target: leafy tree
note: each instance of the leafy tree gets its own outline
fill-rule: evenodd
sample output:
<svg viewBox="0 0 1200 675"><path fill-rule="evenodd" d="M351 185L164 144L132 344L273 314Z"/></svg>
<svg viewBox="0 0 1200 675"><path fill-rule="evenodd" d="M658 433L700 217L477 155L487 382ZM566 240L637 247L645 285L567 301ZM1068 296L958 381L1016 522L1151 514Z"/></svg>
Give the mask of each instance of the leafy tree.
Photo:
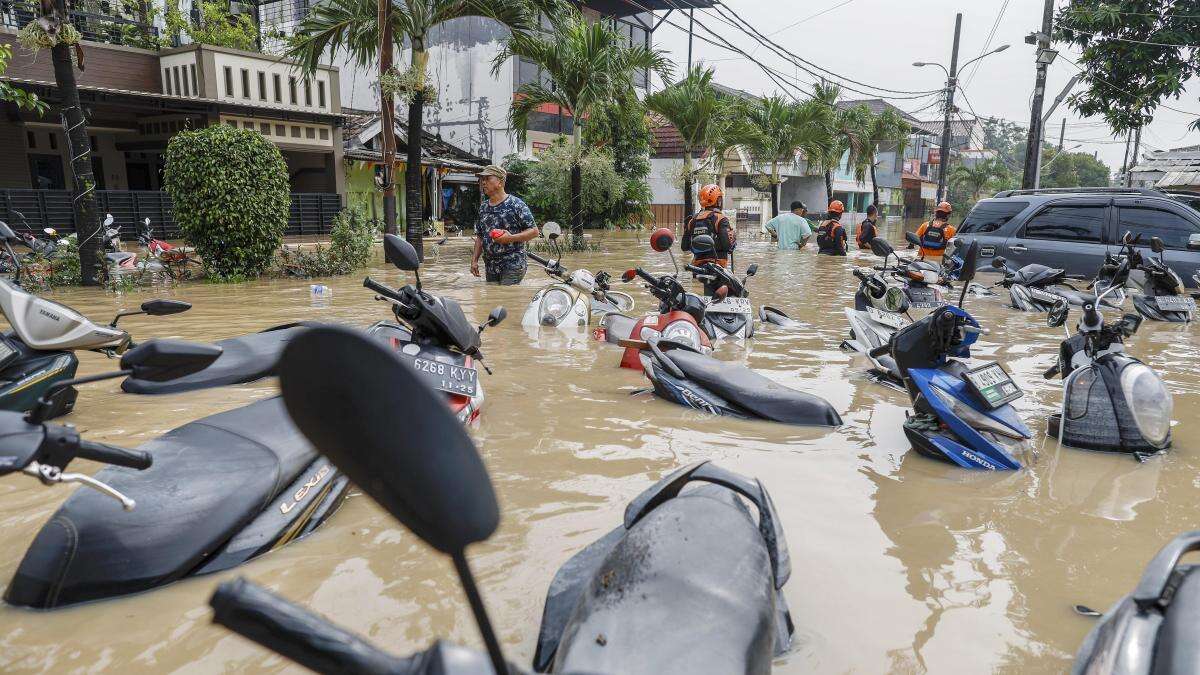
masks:
<svg viewBox="0 0 1200 675"><path fill-rule="evenodd" d="M343 51L360 66L376 65L381 69L380 80L383 158L389 176L395 159L394 110L396 96L402 96L408 104L408 145L405 180L406 204L406 237L421 254L424 212L422 182L421 145L424 106L434 102L435 92L427 81L428 37L433 29L451 20L466 17L488 17L512 29L515 37L537 26L535 8L553 6L552 0L506 0L498 3L485 0L391 0L381 7L377 0L320 0L301 22L287 51L288 56L297 60L306 74L314 74L324 54ZM389 179L384 186L384 206L386 229L390 234L395 232L395 182ZM410 54L408 71L402 74L391 67L393 52L407 48Z"/></svg>
<svg viewBox="0 0 1200 675"><path fill-rule="evenodd" d="M953 167L948 175L949 182L955 187L965 189L970 195L972 203L978 201L982 192L997 180L1006 177L1008 172L999 160L989 160L975 163L969 166L961 163Z"/></svg>
<svg viewBox="0 0 1200 675"><path fill-rule="evenodd" d="M33 111L41 114L45 112L47 108L46 104L35 94L26 91L7 82L0 81L0 101L6 101L14 104L19 108ZM5 72L12 57L12 50L9 44L0 44L0 76Z"/></svg>
<svg viewBox="0 0 1200 675"><path fill-rule="evenodd" d="M627 181L616 170L613 156L608 149L595 150L560 139L539 154L537 161L529 161L513 155L506 158L505 167L515 179L514 193L522 197L532 209L537 220L567 222L573 213L573 172L579 171L583 210L582 219L585 223L599 227L610 224L609 218L614 209L626 195Z"/></svg>
<svg viewBox="0 0 1200 675"><path fill-rule="evenodd" d="M1058 12L1056 37L1083 49L1079 62L1087 89L1071 97L1071 106L1083 116L1102 115L1115 133L1139 128L1150 122L1158 106L1168 100L1183 97L1185 82L1200 73L1200 6L1194 1L1152 0L1073 0ZM1200 118L1192 127L1200 129Z"/></svg>
<svg viewBox="0 0 1200 675"><path fill-rule="evenodd" d="M802 151L809 156L826 153L830 141L828 131L833 111L819 101L789 102L778 94L763 99L750 106L747 112L745 145L755 165L764 171L770 187L772 217L778 216L780 175L781 167L796 163L796 151Z"/></svg>
<svg viewBox="0 0 1200 675"><path fill-rule="evenodd" d="M877 154L881 146L893 147L898 156L902 156L906 147L910 130L910 126L899 113L890 108L886 108L883 112L877 115L871 114L869 120L866 136L862 148L864 161L869 165L870 173L873 189L873 204L880 206L878 183L876 175L877 159Z"/></svg>
<svg viewBox="0 0 1200 675"><path fill-rule="evenodd" d="M1043 148L1041 186L1051 188L1096 187L1108 185L1110 172L1108 167L1090 154L1069 152L1059 153L1048 145Z"/></svg>
<svg viewBox="0 0 1200 675"><path fill-rule="evenodd" d="M550 83L532 82L521 85L515 93L509 116L510 125L517 130L519 141L524 142L531 116L543 105L554 105L572 117L574 142L578 147L582 142L582 125L585 119L601 113L604 106L632 95L634 75L644 69L651 69L665 77L670 75L670 63L663 52L640 45L629 46L615 29L603 22L588 21L576 10L556 22L554 33L546 36L515 32L493 61L493 73L498 75L510 58L518 57L539 65ZM575 240L581 240L585 213L582 198L582 160L586 154L580 151L570 173L570 224Z"/></svg>
<svg viewBox="0 0 1200 675"><path fill-rule="evenodd" d="M832 172L840 167L844 155L849 167L854 169L860 181L865 175L865 166L862 159L866 151L866 137L869 132L869 109L863 106L841 109L836 108L841 89L833 84L819 83L814 88L814 96L812 100L828 110L824 127L825 135L824 141L807 154L811 163L824 174L827 193L826 202L832 201Z"/></svg>
<svg viewBox="0 0 1200 675"><path fill-rule="evenodd" d="M692 157L711 147L717 139L718 133L722 126L721 118L727 115L728 105L718 94L712 83L714 73L712 69L697 65L690 70L684 78L648 95L645 102L646 108L660 116L672 125L680 135L683 148L683 169L681 173L685 216L691 213L693 205L693 186L697 172Z"/></svg>
<svg viewBox="0 0 1200 675"><path fill-rule="evenodd" d="M259 133L222 124L198 130L181 132L171 139L165 153L164 188L172 198L175 216L188 243L195 247L207 270L222 278L256 277L267 269L282 241L290 209L289 181L286 163L277 147Z"/></svg>
<svg viewBox="0 0 1200 675"><path fill-rule="evenodd" d="M646 110L634 95L630 94L602 107L597 115L589 119L583 130L583 140L586 146L607 148L612 153L614 169L624 180L623 196L613 208L607 220L612 224L623 227L627 225L635 218L647 218L650 213L649 205L652 198L647 180L651 168L649 158L651 150L652 135L646 116Z"/></svg>
<svg viewBox="0 0 1200 675"><path fill-rule="evenodd" d="M981 124L984 136L984 147L996 151L999 160L1009 172L1017 172L1023 170L1026 147L1026 129L1017 123L1007 120L996 118L981 118Z"/></svg>

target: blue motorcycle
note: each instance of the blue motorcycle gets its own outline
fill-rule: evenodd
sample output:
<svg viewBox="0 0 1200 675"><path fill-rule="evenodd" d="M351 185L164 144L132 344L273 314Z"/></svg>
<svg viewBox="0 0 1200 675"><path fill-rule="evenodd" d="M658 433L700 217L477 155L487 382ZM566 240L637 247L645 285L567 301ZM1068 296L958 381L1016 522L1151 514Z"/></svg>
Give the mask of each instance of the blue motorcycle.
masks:
<svg viewBox="0 0 1200 675"><path fill-rule="evenodd" d="M910 443L919 453L967 468L994 470L1016 470L1022 466L1000 439L1006 438L1020 443L1033 435L1009 404L1023 394L1001 365L995 362L972 368L961 360L970 357L970 348L984 331L973 317L961 307L969 283L974 275L978 245L972 242L964 252L960 279L964 288L957 307L949 305L937 309L927 316L897 331L888 344L872 351L873 356L892 355L913 405L913 412L904 422L904 431Z"/></svg>

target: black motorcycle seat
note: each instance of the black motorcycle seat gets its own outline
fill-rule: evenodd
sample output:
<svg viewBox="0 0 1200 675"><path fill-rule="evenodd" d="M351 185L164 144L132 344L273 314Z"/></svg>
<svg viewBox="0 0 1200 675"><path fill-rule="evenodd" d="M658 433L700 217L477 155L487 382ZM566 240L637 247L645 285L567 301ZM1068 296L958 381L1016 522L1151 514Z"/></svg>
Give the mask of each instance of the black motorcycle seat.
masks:
<svg viewBox="0 0 1200 675"><path fill-rule="evenodd" d="M130 377L122 381L121 388L128 393L148 395L170 394L251 382L274 374L279 357L289 341L308 327L320 324L316 322L301 322L273 327L260 332L219 341L214 344L222 348L222 354L208 367L194 374L162 382L154 382Z"/></svg>
<svg viewBox="0 0 1200 675"><path fill-rule="evenodd" d="M784 386L741 365L721 361L706 355L680 349L669 350L668 356L688 378L717 395L759 417L777 422L806 425L839 426L842 422L837 412L822 398Z"/></svg>
<svg viewBox="0 0 1200 675"><path fill-rule="evenodd" d="M547 611L539 640L540 658L554 657L554 672L643 674L768 673L776 650L778 606L769 553L752 515L729 490L710 485L687 491L654 509L628 531L621 528L595 543L604 547L578 566L575 558L565 564L554 582L565 592L563 611ZM561 632L561 640L554 645L553 638Z"/></svg>
<svg viewBox="0 0 1200 675"><path fill-rule="evenodd" d="M318 455L292 423L280 398L275 397L185 424L139 447L153 456L153 466L143 471L114 467L104 468L94 476L137 501L136 509L125 512L116 500L89 489L76 490L35 537L6 592L6 600L13 605L48 608L141 591L169 583L189 574L268 506Z"/></svg>

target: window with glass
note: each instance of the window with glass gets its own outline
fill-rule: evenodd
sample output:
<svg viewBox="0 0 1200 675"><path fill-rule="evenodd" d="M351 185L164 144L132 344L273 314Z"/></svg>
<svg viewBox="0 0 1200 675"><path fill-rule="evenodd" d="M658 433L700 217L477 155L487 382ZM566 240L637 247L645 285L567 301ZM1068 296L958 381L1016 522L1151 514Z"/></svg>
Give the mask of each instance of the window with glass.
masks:
<svg viewBox="0 0 1200 675"><path fill-rule="evenodd" d="M958 231L962 234L973 233L978 234L989 233L999 229L1028 206L1028 202L1018 201L981 201L968 214Z"/></svg>
<svg viewBox="0 0 1200 675"><path fill-rule="evenodd" d="M1097 205L1081 206L1062 205L1048 207L1032 217L1025 227L1025 236L1029 238L1079 242L1101 243L1103 239L1104 220L1106 207Z"/></svg>
<svg viewBox="0 0 1200 675"><path fill-rule="evenodd" d="M241 93L242 97L247 99L251 98L251 92L249 70L247 69L240 69L241 79Z"/></svg>
<svg viewBox="0 0 1200 675"><path fill-rule="evenodd" d="M259 100L264 101L268 100L266 81L266 74L262 71L257 71L257 80Z"/></svg>
<svg viewBox="0 0 1200 675"><path fill-rule="evenodd" d="M274 101L277 103L282 103L281 75L277 74L273 74L273 83Z"/></svg>
<svg viewBox="0 0 1200 675"><path fill-rule="evenodd" d="M1147 246L1152 236L1161 239L1167 248L1183 250L1187 248L1187 244L1190 236L1200 232L1199 228L1182 215L1163 209L1135 206L1120 206L1118 213L1118 233L1131 232L1133 236L1142 235L1141 243Z"/></svg>
<svg viewBox="0 0 1200 675"><path fill-rule="evenodd" d="M291 105L297 105L297 81L295 77L289 77L289 100Z"/></svg>
<svg viewBox="0 0 1200 675"><path fill-rule="evenodd" d="M230 97L234 97L234 88L232 70L231 66L226 66L222 69L224 73L225 91L226 96Z"/></svg>

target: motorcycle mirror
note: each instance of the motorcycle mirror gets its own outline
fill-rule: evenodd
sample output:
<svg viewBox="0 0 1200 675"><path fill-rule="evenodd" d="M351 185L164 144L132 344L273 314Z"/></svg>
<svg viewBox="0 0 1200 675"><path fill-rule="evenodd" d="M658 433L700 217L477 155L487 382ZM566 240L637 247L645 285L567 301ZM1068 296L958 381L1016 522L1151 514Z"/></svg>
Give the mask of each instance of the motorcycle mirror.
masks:
<svg viewBox="0 0 1200 675"><path fill-rule="evenodd" d="M554 240L561 236L561 227L557 222L550 221L543 224L542 229L542 233L551 240Z"/></svg>
<svg viewBox="0 0 1200 675"><path fill-rule="evenodd" d="M167 299L153 299L142 303L140 308L143 313L153 316L162 316L180 313L189 310L192 306L189 302Z"/></svg>
<svg viewBox="0 0 1200 675"><path fill-rule="evenodd" d="M1165 246L1163 242L1160 238L1156 236L1152 236L1150 243L1151 250L1155 253L1163 253L1165 249Z"/></svg>
<svg viewBox="0 0 1200 675"><path fill-rule="evenodd" d="M384 246L387 260L391 262L398 269L405 271L418 271L420 264L420 259L414 247L404 239L394 234L386 234L384 238Z"/></svg>
<svg viewBox="0 0 1200 675"><path fill-rule="evenodd" d="M1122 244L1130 244L1133 240L1132 235L1130 231L1126 231L1122 238Z"/></svg>
<svg viewBox="0 0 1200 675"><path fill-rule="evenodd" d="M714 291L714 296L719 299L723 300L727 298L729 291L728 286L724 285Z"/></svg>
<svg viewBox="0 0 1200 675"><path fill-rule="evenodd" d="M148 227L150 226L150 218L146 217L143 221L143 224Z"/></svg>
<svg viewBox="0 0 1200 675"><path fill-rule="evenodd" d="M674 242L674 236L670 229L666 228L658 228L651 234L650 243L652 250L659 253L669 251Z"/></svg>
<svg viewBox="0 0 1200 675"><path fill-rule="evenodd" d="M15 233L7 224L0 220L0 239L7 242L12 242L19 241L19 239Z"/></svg>
<svg viewBox="0 0 1200 675"><path fill-rule="evenodd" d="M123 370L129 371L132 378L154 382L163 382L183 377L200 371L212 364L222 353L222 348L215 345L168 339L152 339L129 350L121 357L120 366Z"/></svg>
<svg viewBox="0 0 1200 675"><path fill-rule="evenodd" d="M749 266L746 271L746 276L748 277L755 276L757 272L758 266L756 263Z"/></svg>
<svg viewBox="0 0 1200 675"><path fill-rule="evenodd" d="M959 278L964 284L972 280L976 273L979 245L977 241L971 241L967 246L963 254L963 262Z"/></svg>
<svg viewBox="0 0 1200 675"><path fill-rule="evenodd" d="M622 281L627 283L633 280L636 275L636 271L632 269L628 269L623 273L621 277Z"/></svg>
<svg viewBox="0 0 1200 675"><path fill-rule="evenodd" d="M300 333L284 350L279 365L280 386L290 417L313 445L349 476L351 480L422 540L445 554L458 555L469 544L488 539L499 523L498 507L488 473L472 441L444 401L392 348L350 328L322 326Z"/></svg>
<svg viewBox="0 0 1200 675"><path fill-rule="evenodd" d="M43 229L44 233L52 237L57 236L57 232L55 228L49 227Z"/></svg>
<svg viewBox="0 0 1200 675"><path fill-rule="evenodd" d="M1065 324L1069 313L1069 304L1064 301L1059 301L1048 311L1047 320L1047 326L1054 328L1060 327Z"/></svg>
<svg viewBox="0 0 1200 675"><path fill-rule="evenodd" d="M1006 258L998 256L991 260L990 265L993 268L999 270L1004 270L1006 266Z"/></svg>
<svg viewBox="0 0 1200 675"><path fill-rule="evenodd" d="M921 242L919 237L913 232L905 232L905 238L907 242L914 245L919 246Z"/></svg>
<svg viewBox="0 0 1200 675"><path fill-rule="evenodd" d="M870 242L871 249L874 254L885 259L893 253L894 253L894 248L884 239L880 237L875 237Z"/></svg>
<svg viewBox="0 0 1200 675"><path fill-rule="evenodd" d="M107 228L112 225L114 221L114 218L111 213L107 214L106 213L106 217L102 224Z"/></svg>
<svg viewBox="0 0 1200 675"><path fill-rule="evenodd" d="M504 306L499 306L490 311L486 324L487 326L492 327L503 321L507 316L507 312Z"/></svg>

